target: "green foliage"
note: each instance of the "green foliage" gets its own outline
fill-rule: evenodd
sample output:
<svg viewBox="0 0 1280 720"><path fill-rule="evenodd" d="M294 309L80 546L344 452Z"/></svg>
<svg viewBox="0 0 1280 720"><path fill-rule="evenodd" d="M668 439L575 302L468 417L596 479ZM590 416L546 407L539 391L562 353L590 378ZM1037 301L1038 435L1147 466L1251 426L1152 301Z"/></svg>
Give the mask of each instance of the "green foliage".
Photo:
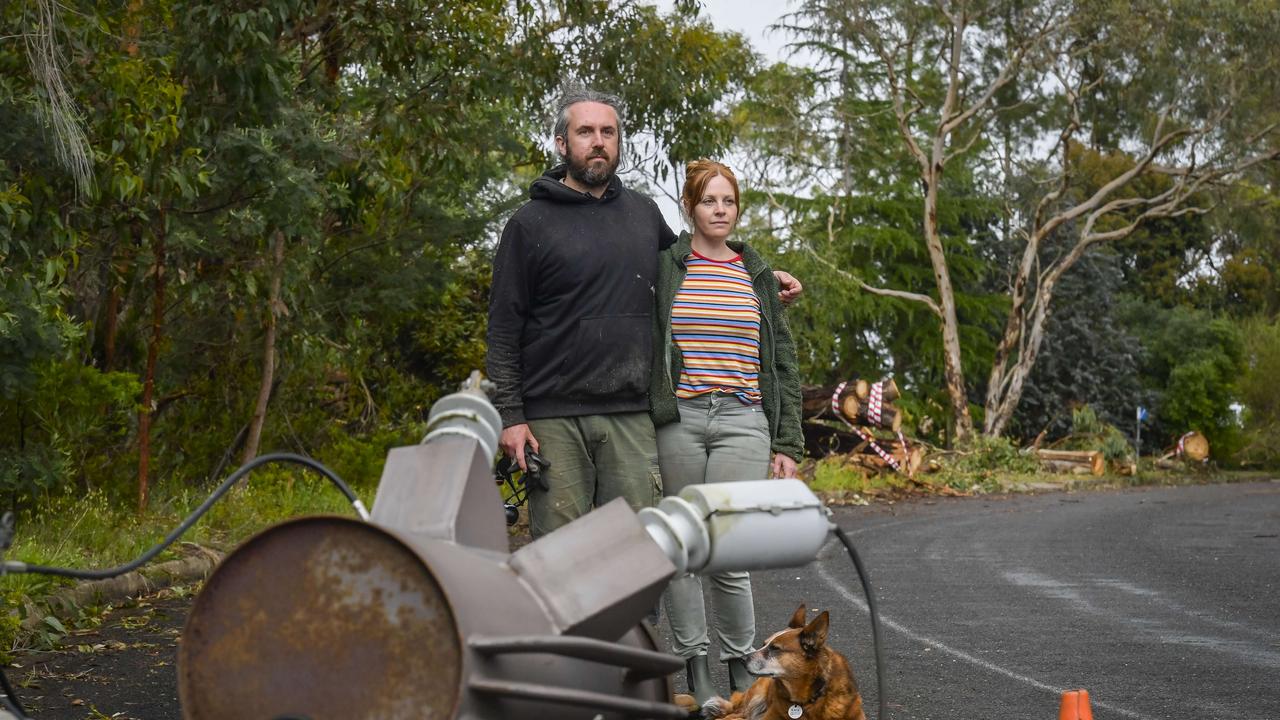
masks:
<svg viewBox="0 0 1280 720"><path fill-rule="evenodd" d="M675 156L719 153L732 137L725 103L755 62L742 37L716 32L688 2L666 15L641 2L410 2L361 4L274 0L258 4L159 0L83 7L60 15L55 37L68 61L62 69L87 130L95 181L84 194L57 160L23 42L0 40L0 491L22 504L72 488L99 490L112 503L129 497L139 462L139 414L148 415L152 487L162 499L198 493L238 463L262 379L267 321L276 323L274 379L260 448L308 452L362 482L376 481L387 447L418 441L429 404L483 364L490 248L502 220L549 161L542 148L552 98L565 78L580 77L624 95L630 106L629 134L663 142ZM655 172L672 162L637 144L631 159ZM25 27L26 6L0 4L4 27ZM140 407L140 388L153 381L150 407ZM283 239L283 261L272 254L277 238Z"/></svg>
<svg viewBox="0 0 1280 720"><path fill-rule="evenodd" d="M1123 460L1136 457L1136 453L1125 436L1112 426L1108 426L1108 430L1103 436L1099 449L1108 462Z"/></svg>
<svg viewBox="0 0 1280 720"><path fill-rule="evenodd" d="M1113 425L1103 422L1089 405L1084 405L1072 411L1072 431L1064 448L1075 450L1094 450L1102 452L1104 458L1109 462L1135 458L1136 454L1125 435Z"/></svg>
<svg viewBox="0 0 1280 720"><path fill-rule="evenodd" d="M815 464L813 478L809 484L814 491L827 492L851 491L857 493L866 493L872 486L871 480L863 469L852 467L843 461L842 456L832 455L818 460Z"/></svg>
<svg viewBox="0 0 1280 720"><path fill-rule="evenodd" d="M1198 169L1207 162L1193 128L1211 127L1210 136L1220 140L1207 163L1223 167L1267 155L1276 111L1278 59L1264 38L1280 27L1280 12L1258 4L1136 2L986 2L966 13L921 2L814 0L800 3L781 23L816 61L811 73L771 67L747 88L743 137L769 182L757 199L768 203L756 227L814 261L786 260L806 273L851 286L826 308L813 302L813 318L800 321L802 339L814 343L813 363L855 362L860 368L890 359L902 385L948 411L986 395L990 432L1001 431L1023 397L1022 370L1059 354L1074 354L1032 383L1032 409L1018 420L1023 434L1066 423L1066 400L1094 402L1114 418L1134 383L1134 360L1118 348L1075 371L1086 352L1061 339L1084 330L1089 310L1082 304L1055 346L1041 348L1039 319L1056 316L1058 272L1097 252L1075 242L1088 235L1092 245L1117 242L1114 258L1127 290L1172 305L1207 293L1241 292L1264 297L1269 281L1255 238L1239 243L1219 233L1204 211L1216 203L1209 190L1178 196L1178 175L1163 168L1192 156ZM944 265L954 282L957 320L942 319L957 336L946 357L959 355L964 377L942 375L936 318L920 301L952 299L941 274ZM1154 134L1172 132L1173 143L1152 158L1159 170L1112 183L1139 166ZM935 192L942 251L926 259L922 245L934 218L926 201ZM1230 244L1239 247L1216 284L1198 278ZM1119 380L1114 391L1094 382L1070 391L1069 380ZM1167 200L1173 203L1170 217L1142 217ZM912 306L915 317L898 325L885 318ZM1247 174L1261 184L1271 170L1260 164ZM1061 136L1061 149L1045 154L1045 138ZM954 403L937 392L945 381L953 388ZM1013 362L1022 362L1011 383L1007 374ZM1227 173L1224 187L1244 174ZM990 389L972 382L990 376Z"/></svg>
<svg viewBox="0 0 1280 720"><path fill-rule="evenodd" d="M46 261L43 274L36 275L29 270L24 272L0 265L0 400L13 401L29 395L35 388L37 373L34 366L48 358L59 355L67 343L75 338L77 329L62 312L56 284L60 273L57 261L51 258ZM8 253L0 252L0 258Z"/></svg>
<svg viewBox="0 0 1280 720"><path fill-rule="evenodd" d="M967 452L959 454L955 461L948 463L948 469L954 472L977 473L996 472L1019 473L1031 473L1037 471L1039 463L1034 455L1021 452L1015 442L1007 438L996 438L984 436L975 440L973 445Z"/></svg>
<svg viewBox="0 0 1280 720"><path fill-rule="evenodd" d="M571 76L590 79L620 94L628 104L630 132L642 128L653 136L654 143L633 141L633 162L658 182L678 190L683 178L683 163L691 159L720 156L733 140L733 125L723 101L738 88L753 69L755 58L742 36L717 32L707 20L682 11L662 16L655 7L631 3L582 3L590 8L570 32L569 44L582 48L567 64ZM665 157L656 151L665 147Z"/></svg>
<svg viewBox="0 0 1280 720"><path fill-rule="evenodd" d="M14 647L16 638L21 626L21 617L16 610L23 597L20 592L7 588L0 592L0 607L16 609L0 613L0 662L9 663L13 662L13 655L11 651Z"/></svg>
<svg viewBox="0 0 1280 720"><path fill-rule="evenodd" d="M1217 273L1199 274L1188 284L1191 290L1183 301L1199 307L1243 318L1257 316L1275 318L1280 312L1280 225L1280 196L1274 190L1280 180L1280 167L1274 167L1256 182L1243 182L1228 193L1224 205L1210 216L1215 242L1214 253L1224 259Z"/></svg>
<svg viewBox="0 0 1280 720"><path fill-rule="evenodd" d="M0 491L14 498L31 499L69 479L77 479L83 482L102 477L102 471L110 467L110 455L119 450L128 437L140 387L136 376L129 373L105 373L74 361L46 362L33 363L35 387L15 405L6 403L0 406L0 437L18 439L13 449L0 464Z"/></svg>
<svg viewBox="0 0 1280 720"><path fill-rule="evenodd" d="M1131 430L1135 407L1149 402L1139 375L1140 340L1125 325L1117 310L1119 299L1126 288L1114 254L1103 252L1084 258L1072 271L1064 276L1056 292L1055 310L1046 323L1046 335L1039 358L1028 379L1010 433L1027 441L1044 430L1050 439L1056 439L1072 431L1071 410L1087 404L1105 423Z"/></svg>
<svg viewBox="0 0 1280 720"><path fill-rule="evenodd" d="M271 466L255 472L236 490L211 510L202 528L192 535L192 541L234 545L270 525L303 515L322 513L350 515L354 512L344 496L325 479L311 472L291 467ZM374 503L370 484L353 482L352 478L340 475L350 483L368 508ZM201 498L188 493L175 499L175 504L194 506Z"/></svg>
<svg viewBox="0 0 1280 720"><path fill-rule="evenodd" d="M0 460L0 486L9 492L11 497L28 498L34 496L59 484L71 474L72 467L69 461L70 451L64 439L54 436L40 443L35 443L7 452Z"/></svg>
<svg viewBox="0 0 1280 720"><path fill-rule="evenodd" d="M1242 461L1271 468L1280 467L1280 394L1276 388L1276 379L1280 377L1280 319L1266 320L1262 318L1253 318L1243 323L1241 329L1244 340L1245 367L1239 382L1239 398L1243 405L1244 437L1240 456Z"/></svg>
<svg viewBox="0 0 1280 720"><path fill-rule="evenodd" d="M1121 311L1127 323L1140 338L1143 349L1141 364L1143 383L1150 394L1152 440L1168 446L1186 431L1198 430L1208 438L1215 457L1227 459L1240 447L1240 428L1232 405L1236 400L1238 379L1244 368L1243 338L1239 328L1227 319L1213 317L1209 312L1178 307L1165 312L1149 302L1131 301Z"/></svg>
<svg viewBox="0 0 1280 720"><path fill-rule="evenodd" d="M943 485L960 490L990 490L997 486L989 473L980 477L976 474L955 472L931 477L918 485L900 473L892 472L868 473L867 468L850 462L842 455L831 455L817 460L813 466L813 475L809 482L810 487L816 491L841 495L843 500L859 501L858 497L850 498L850 494L857 496L892 495L901 492L906 493L919 492L922 485ZM867 502L866 497L862 497L861 502Z"/></svg>
<svg viewBox="0 0 1280 720"><path fill-rule="evenodd" d="M941 468L939 472L925 476L917 476L917 481L925 485L943 486L966 492L986 493L998 491L1014 481L1033 478L1041 472L1036 455L1022 452L1011 439L976 436L969 448L961 452L948 453L937 458ZM874 493L878 490L894 489L919 490L898 473L885 473L868 476L864 468L847 462L843 456L833 455L816 460L810 485L814 490L830 492Z"/></svg>
<svg viewBox="0 0 1280 720"><path fill-rule="evenodd" d="M323 451L318 458L353 487L376 488L387 454L392 448L417 444L426 435L426 423L422 422L399 424L356 436L345 432L336 426L332 427L330 436L323 444Z"/></svg>
<svg viewBox="0 0 1280 720"><path fill-rule="evenodd" d="M1100 435L1104 430L1104 425L1099 420L1092 407L1086 405L1078 408L1072 411L1072 433L1076 435Z"/></svg>

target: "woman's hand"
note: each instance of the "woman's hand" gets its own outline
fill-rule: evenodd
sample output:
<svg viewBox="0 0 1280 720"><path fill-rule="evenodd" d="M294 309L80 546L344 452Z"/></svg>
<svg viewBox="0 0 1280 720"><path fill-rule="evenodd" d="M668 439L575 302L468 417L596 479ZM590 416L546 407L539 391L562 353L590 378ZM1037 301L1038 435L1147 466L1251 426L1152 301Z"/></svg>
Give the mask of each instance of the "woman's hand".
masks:
<svg viewBox="0 0 1280 720"><path fill-rule="evenodd" d="M803 291L803 287L800 281L785 271L775 269L774 274L779 283L780 287L779 298L783 305L789 305L794 301L799 298Z"/></svg>
<svg viewBox="0 0 1280 720"><path fill-rule="evenodd" d="M795 478L797 469L797 463L790 457L781 453L775 453L771 464L770 475L773 478Z"/></svg>

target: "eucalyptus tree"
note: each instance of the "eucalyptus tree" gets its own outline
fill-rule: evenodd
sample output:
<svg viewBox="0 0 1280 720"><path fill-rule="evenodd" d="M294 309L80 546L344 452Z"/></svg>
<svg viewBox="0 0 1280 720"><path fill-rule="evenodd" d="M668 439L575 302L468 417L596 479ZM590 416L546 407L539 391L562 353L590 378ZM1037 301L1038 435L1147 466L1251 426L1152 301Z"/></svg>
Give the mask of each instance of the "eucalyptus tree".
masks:
<svg viewBox="0 0 1280 720"><path fill-rule="evenodd" d="M1280 10L1271 3L954 0L949 2L814 0L802 3L788 24L804 48L858 81L840 83L840 94L848 104L884 102L897 139L889 151L912 167L918 235L933 275L927 292L854 279L861 292L920 304L936 319L940 333L944 385L958 440L974 432L954 276L957 253L945 243L939 226L946 207L959 199L948 191L948 178L971 171L987 196L1003 198L1003 217L991 227L1014 247L1004 290L1007 307L987 375L982 432L999 436L1011 420L1041 347L1058 283L1093 247L1122 240L1152 221L1205 214L1213 206L1213 192L1280 158L1273 90L1277 59L1268 39L1280 25ZM1038 190L1020 198L1004 190L1011 177L1032 176ZM1086 159L1101 159L1112 171L1102 178ZM852 134L851 148L864 139Z"/></svg>
<svg viewBox="0 0 1280 720"><path fill-rule="evenodd" d="M805 277L806 298L789 311L805 376L820 383L892 372L907 390L912 413L927 428L946 428L948 416L940 339L927 308L915 299L929 294L933 278L927 253L918 240L917 187L912 166L895 152L897 131L886 100L855 95L863 69L855 62L841 62L808 69L778 64L754 76L736 113L747 184L743 233L757 246L774 250L782 263ZM955 167L946 183L956 201L943 208L939 218L939 236L951 255L966 366L979 367L991 357L992 345L987 338L1004 304L985 291L994 281L987 256L1000 210L967 167Z"/></svg>

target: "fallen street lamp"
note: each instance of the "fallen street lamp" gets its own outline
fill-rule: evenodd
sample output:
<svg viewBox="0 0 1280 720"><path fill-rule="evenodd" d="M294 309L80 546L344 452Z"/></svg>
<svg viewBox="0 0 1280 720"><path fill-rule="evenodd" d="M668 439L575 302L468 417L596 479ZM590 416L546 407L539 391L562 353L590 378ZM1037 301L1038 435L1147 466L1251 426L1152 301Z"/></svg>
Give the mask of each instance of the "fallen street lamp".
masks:
<svg viewBox="0 0 1280 720"><path fill-rule="evenodd" d="M510 554L502 501L491 477L501 420L473 379L469 388L440 400L432 409L428 435L420 445L392 449L388 454L369 521L332 515L289 520L259 533L231 552L206 582L189 616L179 652L179 687L183 716L189 720L375 719L684 718L688 713L672 703L671 674L684 668L682 659L659 651L652 627L642 619L657 605L668 581L678 574L800 565L813 559L832 531L827 510L800 480L767 480L696 486L637 514L618 499Z"/></svg>

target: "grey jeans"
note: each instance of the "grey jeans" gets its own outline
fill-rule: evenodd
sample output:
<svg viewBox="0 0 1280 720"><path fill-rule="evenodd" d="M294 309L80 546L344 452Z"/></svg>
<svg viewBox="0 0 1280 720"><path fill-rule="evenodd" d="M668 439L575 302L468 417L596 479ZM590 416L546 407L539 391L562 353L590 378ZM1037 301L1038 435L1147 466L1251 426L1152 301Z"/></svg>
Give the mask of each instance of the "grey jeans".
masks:
<svg viewBox="0 0 1280 720"><path fill-rule="evenodd" d="M766 479L770 462L770 439L767 419L760 405L746 406L734 396L716 394L677 400L681 421L658 428L658 454L665 495L678 495L683 488L691 484ZM716 617L716 633L722 661L743 656L752 650L755 630L754 610L749 575L745 572L726 572L709 576L711 601ZM672 628L674 653L685 658L708 653L709 641L701 579L694 575L685 575L672 580L665 594L665 604Z"/></svg>
<svg viewBox="0 0 1280 720"><path fill-rule="evenodd" d="M539 442L540 452L551 464L546 477L548 491L531 490L529 494L530 535L536 539L572 521L596 507L622 496L634 511L654 505L661 496L662 484L657 462L655 432L649 413L641 412L529 420L530 430Z"/></svg>

